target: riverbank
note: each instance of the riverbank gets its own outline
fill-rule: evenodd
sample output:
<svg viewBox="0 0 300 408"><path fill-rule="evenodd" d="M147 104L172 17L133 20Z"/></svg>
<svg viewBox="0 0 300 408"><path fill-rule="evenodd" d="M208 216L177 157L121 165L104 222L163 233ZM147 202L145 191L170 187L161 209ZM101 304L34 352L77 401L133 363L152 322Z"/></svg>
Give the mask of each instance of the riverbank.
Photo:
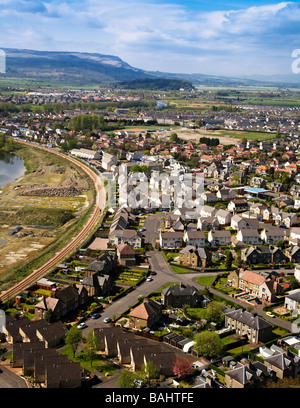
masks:
<svg viewBox="0 0 300 408"><path fill-rule="evenodd" d="M13 152L23 159L26 169L25 174L10 184L3 186L0 196L0 290L4 290L12 284L26 270L25 266L38 259L42 255L51 255L51 247L57 248L56 242L64 242L64 236L70 237L70 231L75 232L77 224L90 210L95 198L94 186L87 174L80 168L66 159L51 152L32 147L22 145ZM66 190L70 192L70 188L74 188L77 194L64 196L48 195L50 190L60 189L63 193ZM16 222L21 229L14 233ZM30 190L32 194L28 195L24 191Z"/></svg>

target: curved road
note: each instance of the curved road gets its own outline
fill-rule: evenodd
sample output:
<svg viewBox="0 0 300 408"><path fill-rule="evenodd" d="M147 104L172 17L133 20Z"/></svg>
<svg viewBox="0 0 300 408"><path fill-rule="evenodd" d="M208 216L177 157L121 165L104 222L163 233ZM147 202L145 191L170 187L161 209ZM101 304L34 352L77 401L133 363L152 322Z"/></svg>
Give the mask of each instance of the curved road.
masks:
<svg viewBox="0 0 300 408"><path fill-rule="evenodd" d="M205 286L198 283L195 281L201 276L214 276L218 274L218 272L212 272L179 274L174 272L166 261L163 255L160 251L149 251L147 254L151 266L151 270L157 271L157 275L154 276L153 281L149 282L146 281L139 286L133 291L124 297L109 305L102 311L100 319L95 320L89 319L85 322L88 326L83 331L85 336L92 328L106 327L106 324L102 321L107 317L118 316L137 302L139 296L146 296L150 293L158 290L165 285L169 283L182 283L188 285L192 285L199 290L201 289L205 289ZM254 312L272 324L277 325L291 331L291 323L290 323L279 318L271 318L262 310L258 308L254 308ZM229 296L209 287L210 292L233 302L233 299ZM246 308L247 304L235 298L234 302Z"/></svg>
<svg viewBox="0 0 300 408"><path fill-rule="evenodd" d="M86 223L80 232L74 237L70 241L65 247L58 252L48 261L43 265L7 291L1 292L0 296L0 300L4 301L16 295L21 291L35 282L49 272L50 269L58 264L63 260L79 245L83 243L89 234L98 223L101 213L105 209L106 195L105 190L100 182L100 178L87 166L75 159L58 152L52 149L37 145L32 146L56 154L70 161L78 166L93 180L97 196L94 210ZM31 146L33 145L31 143L20 141L22 143Z"/></svg>

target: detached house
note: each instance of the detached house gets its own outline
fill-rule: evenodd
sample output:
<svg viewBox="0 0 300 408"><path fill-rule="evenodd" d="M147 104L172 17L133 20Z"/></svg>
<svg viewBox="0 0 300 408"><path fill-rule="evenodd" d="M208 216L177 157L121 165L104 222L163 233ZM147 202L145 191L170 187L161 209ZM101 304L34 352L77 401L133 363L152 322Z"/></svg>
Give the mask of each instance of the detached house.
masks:
<svg viewBox="0 0 300 408"><path fill-rule="evenodd" d="M192 307L202 307L203 296L199 292L197 289L192 286L184 285L183 284L179 285L173 285L168 287L162 290L161 295L161 302L164 306L168 307L179 308L183 307L186 304Z"/></svg>
<svg viewBox="0 0 300 408"><path fill-rule="evenodd" d="M162 306L158 302L154 301L149 298L145 298L143 302L138 306L131 310L129 314L129 327L139 329L148 327L152 327L161 317Z"/></svg>

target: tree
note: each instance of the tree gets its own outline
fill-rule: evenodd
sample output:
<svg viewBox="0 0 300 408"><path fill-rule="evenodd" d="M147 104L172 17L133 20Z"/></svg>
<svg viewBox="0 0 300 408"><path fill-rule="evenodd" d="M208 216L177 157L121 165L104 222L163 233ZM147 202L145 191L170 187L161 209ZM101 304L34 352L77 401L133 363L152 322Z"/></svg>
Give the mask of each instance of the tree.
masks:
<svg viewBox="0 0 300 408"><path fill-rule="evenodd" d="M93 362L93 361L97 359L97 352L98 352L100 348L99 346L99 342L94 330L92 330L94 329L90 330L88 334L86 343L84 347L84 352L86 356L87 360L91 362L91 367Z"/></svg>
<svg viewBox="0 0 300 408"><path fill-rule="evenodd" d="M150 384L151 379L154 379L158 377L158 373L156 365L151 360L149 361L143 365L141 371L141 377L148 381L148 384Z"/></svg>
<svg viewBox="0 0 300 408"><path fill-rule="evenodd" d="M209 302L206 309L205 318L209 321L214 322L218 324L222 324L224 320L224 316L223 312L222 312L224 308L224 304L222 302L212 301L213 302Z"/></svg>
<svg viewBox="0 0 300 408"><path fill-rule="evenodd" d="M45 320L49 323L52 323L54 320L54 315L52 309L48 309L45 314L44 316Z"/></svg>
<svg viewBox="0 0 300 408"><path fill-rule="evenodd" d="M130 371L124 370L121 374L118 379L117 386L119 388L136 388L136 375L133 373L128 372Z"/></svg>
<svg viewBox="0 0 300 408"><path fill-rule="evenodd" d="M227 270L231 269L233 260L233 256L231 251L229 250L226 255L225 262L225 269Z"/></svg>
<svg viewBox="0 0 300 408"><path fill-rule="evenodd" d="M75 357L75 354L79 345L82 340L82 332L76 326L72 326L72 327L68 332L66 336L65 343L72 348L73 353L73 357Z"/></svg>
<svg viewBox="0 0 300 408"><path fill-rule="evenodd" d="M186 378L188 376L193 374L193 367L191 361L185 358L181 358L175 360L172 370L174 375L175 375L180 379Z"/></svg>
<svg viewBox="0 0 300 408"><path fill-rule="evenodd" d="M218 334L207 330L199 333L194 336L195 346L194 346L198 354L209 358L215 357L222 353L223 348L223 345L221 340Z"/></svg>

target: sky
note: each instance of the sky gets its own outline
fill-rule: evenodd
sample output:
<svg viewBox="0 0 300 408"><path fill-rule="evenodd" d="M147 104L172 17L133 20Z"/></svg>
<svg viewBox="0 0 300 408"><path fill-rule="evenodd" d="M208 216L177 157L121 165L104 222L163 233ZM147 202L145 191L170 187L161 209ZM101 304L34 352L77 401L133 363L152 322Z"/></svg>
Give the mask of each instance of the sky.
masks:
<svg viewBox="0 0 300 408"><path fill-rule="evenodd" d="M227 1L179 0L47 0L43 1L27 0L0 0L0 48L22 48L34 50L90 52L118 56L133 67L153 71L176 73L193 73L244 77L254 75L292 74L293 51L299 49L300 57L300 0L279 2L266 0L231 0Z"/></svg>

